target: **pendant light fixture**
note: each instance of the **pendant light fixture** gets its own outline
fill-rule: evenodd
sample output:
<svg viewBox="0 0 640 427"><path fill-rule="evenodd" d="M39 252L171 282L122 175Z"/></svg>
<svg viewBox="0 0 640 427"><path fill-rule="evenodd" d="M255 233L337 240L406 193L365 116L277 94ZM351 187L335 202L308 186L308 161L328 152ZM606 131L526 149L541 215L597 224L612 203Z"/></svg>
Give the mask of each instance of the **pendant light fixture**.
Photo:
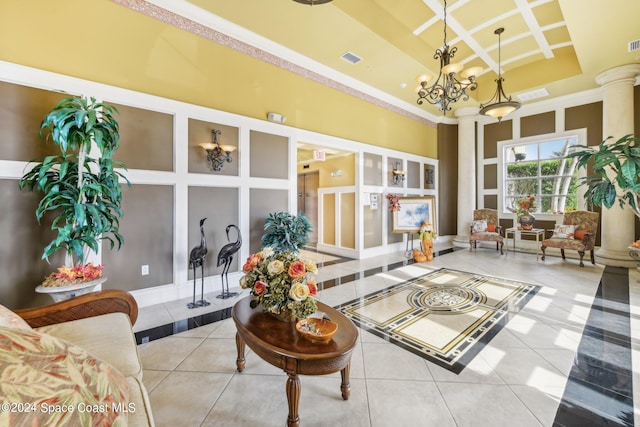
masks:
<svg viewBox="0 0 640 427"><path fill-rule="evenodd" d="M312 5L328 3L332 1L333 0L294 0L294 1L299 3L314 6Z"/></svg>
<svg viewBox="0 0 640 427"><path fill-rule="evenodd" d="M494 31L494 34L498 35L498 77L495 81L497 84L497 88L495 93L491 99L485 103L481 104L479 113L483 115L494 117L501 121L502 118L521 107L520 103L505 95L502 84L504 80L501 73L501 35L504 31L504 28L499 28Z"/></svg>
<svg viewBox="0 0 640 427"><path fill-rule="evenodd" d="M418 97L417 104L422 105L424 101L437 106L444 113L451 110L450 103L458 101L459 99L468 100L469 98L467 91L472 91L477 88L476 77L482 69L481 67L474 67L463 71L463 64L450 62L457 50L457 47L450 48L447 44L447 25L446 21L447 17L447 2L444 0L444 41L442 49L437 49L433 57L440 60L440 69L439 74L434 83L430 85L429 76L425 75L421 75L417 79L420 85L417 89ZM463 80L458 80L455 76L459 73Z"/></svg>

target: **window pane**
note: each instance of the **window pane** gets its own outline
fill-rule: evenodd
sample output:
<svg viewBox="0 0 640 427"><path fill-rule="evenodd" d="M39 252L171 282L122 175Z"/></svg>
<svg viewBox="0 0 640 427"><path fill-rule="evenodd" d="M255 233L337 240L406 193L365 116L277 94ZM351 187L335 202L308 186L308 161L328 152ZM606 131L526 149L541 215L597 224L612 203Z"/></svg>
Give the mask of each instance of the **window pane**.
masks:
<svg viewBox="0 0 640 427"><path fill-rule="evenodd" d="M546 160L541 162L541 175L544 176L567 175L577 174L577 158L569 159L563 158L561 159Z"/></svg>
<svg viewBox="0 0 640 427"><path fill-rule="evenodd" d="M556 159L564 157L569 153L569 147L577 144L576 138L563 138L563 139L539 143L540 155L540 159Z"/></svg>
<svg viewBox="0 0 640 427"><path fill-rule="evenodd" d="M568 210L577 210L578 202L576 195L562 196L558 195L548 196L542 196L540 203L540 212L547 213L553 213L560 214L565 212Z"/></svg>
<svg viewBox="0 0 640 427"><path fill-rule="evenodd" d="M536 198L536 212L548 213L557 212L562 213L566 209L578 209L577 191L578 173L576 159L566 159L567 154L579 143L576 135L548 140L504 146L502 152L504 161L503 198L505 213L516 206L518 199L530 195Z"/></svg>
<svg viewBox="0 0 640 427"><path fill-rule="evenodd" d="M538 162L521 162L519 163L511 164L507 166L507 178L522 177L534 177L538 176Z"/></svg>
<svg viewBox="0 0 640 427"><path fill-rule="evenodd" d="M521 145L519 146L513 146L509 147L505 153L505 161L508 163L515 163L520 162L526 159L531 160L535 160L537 156L533 153L527 153L528 145Z"/></svg>
<svg viewBox="0 0 640 427"><path fill-rule="evenodd" d="M541 187L540 194L545 195L567 195L569 194L573 195L577 194L577 186L578 180L576 176L571 177L559 177L547 178L541 179Z"/></svg>

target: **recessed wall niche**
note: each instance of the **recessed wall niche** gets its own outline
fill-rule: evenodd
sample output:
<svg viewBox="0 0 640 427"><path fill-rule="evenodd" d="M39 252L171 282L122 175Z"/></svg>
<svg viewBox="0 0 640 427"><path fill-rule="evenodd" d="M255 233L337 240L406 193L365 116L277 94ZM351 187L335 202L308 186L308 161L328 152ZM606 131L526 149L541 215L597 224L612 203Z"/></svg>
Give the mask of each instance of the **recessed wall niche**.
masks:
<svg viewBox="0 0 640 427"><path fill-rule="evenodd" d="M168 171L174 171L174 115L114 103L106 101L106 103L117 108L119 112L115 117L119 124L120 140L120 146L114 155L114 159L120 161L129 169Z"/></svg>
<svg viewBox="0 0 640 427"><path fill-rule="evenodd" d="M199 223L202 218L207 218L203 226L208 252L205 263L204 277L222 274L222 267L217 267L217 256L224 245L237 240L237 230L230 228L228 241L225 228L229 225L234 225L241 227L239 220L239 188L201 187L190 186L188 192L188 246L186 256L187 261L192 248L200 244L200 228ZM230 272L237 271L240 253L236 253L229 269ZM242 236L243 245L249 245L248 236ZM215 281L214 290L221 290L219 281ZM188 279L193 280L193 270L189 268ZM200 278L200 269L198 268L197 277Z"/></svg>
<svg viewBox="0 0 640 427"><path fill-rule="evenodd" d="M188 119L188 171L191 173L200 173L230 176L238 176L238 170L240 151L237 149L231 153L232 162L225 162L220 171L212 171L207 160L207 153L199 144L213 142L212 131L213 129L222 131L218 136L218 143L222 145L230 145L235 147L239 147L239 129L236 127L215 123L193 119Z"/></svg>
<svg viewBox="0 0 640 427"><path fill-rule="evenodd" d="M254 177L280 179L288 179L289 159L288 139L289 138L251 130L250 135L250 176Z"/></svg>
<svg viewBox="0 0 640 427"><path fill-rule="evenodd" d="M382 185L382 156L374 154L368 153L363 153L363 161L364 165L363 170L363 181L364 185L371 185L378 186Z"/></svg>
<svg viewBox="0 0 640 427"><path fill-rule="evenodd" d="M173 283L174 207L174 187L170 185L149 185L135 184L130 187L122 185L123 196L122 209L124 214L120 222L120 232L124 238L124 243L120 250L111 250L108 240L102 243L102 259L107 280L103 285L104 290L115 288L129 291ZM149 274L142 276L141 271L142 264L149 267Z"/></svg>
<svg viewBox="0 0 640 427"><path fill-rule="evenodd" d="M410 188L421 188L420 181L420 163L412 161L407 161L407 174L406 178L407 182L407 186Z"/></svg>
<svg viewBox="0 0 640 427"><path fill-rule="evenodd" d="M255 189L250 189L250 235L247 240L250 242L250 253L258 252L262 246L262 237L264 233L264 229L265 219L268 214L280 211L288 212L288 190Z"/></svg>

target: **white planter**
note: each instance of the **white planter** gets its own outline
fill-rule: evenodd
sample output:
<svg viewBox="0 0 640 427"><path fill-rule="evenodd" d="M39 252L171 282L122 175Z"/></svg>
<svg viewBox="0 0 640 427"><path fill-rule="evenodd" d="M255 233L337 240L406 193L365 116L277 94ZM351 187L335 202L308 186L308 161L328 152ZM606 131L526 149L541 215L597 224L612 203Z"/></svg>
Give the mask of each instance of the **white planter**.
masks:
<svg viewBox="0 0 640 427"><path fill-rule="evenodd" d="M47 294L56 302L62 301L81 295L95 291L95 288L105 282L108 278L102 277L94 280L73 285L54 287L45 287L41 285L36 287L35 291L39 293Z"/></svg>

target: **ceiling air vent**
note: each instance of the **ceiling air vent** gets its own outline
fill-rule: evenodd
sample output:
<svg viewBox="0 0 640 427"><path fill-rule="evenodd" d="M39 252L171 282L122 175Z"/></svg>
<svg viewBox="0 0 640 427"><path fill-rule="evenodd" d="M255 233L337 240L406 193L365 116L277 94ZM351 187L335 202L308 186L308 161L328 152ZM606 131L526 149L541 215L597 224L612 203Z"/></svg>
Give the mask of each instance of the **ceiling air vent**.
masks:
<svg viewBox="0 0 640 427"><path fill-rule="evenodd" d="M636 40L635 40L628 43L628 52L633 52L640 49L640 39Z"/></svg>
<svg viewBox="0 0 640 427"><path fill-rule="evenodd" d="M536 90L520 94L517 95L517 98L521 101L529 101L535 99L541 98L549 95L548 91L546 89L542 88Z"/></svg>
<svg viewBox="0 0 640 427"><path fill-rule="evenodd" d="M346 52L340 57L344 60L352 64L356 64L362 60L362 58L358 56L351 52Z"/></svg>

